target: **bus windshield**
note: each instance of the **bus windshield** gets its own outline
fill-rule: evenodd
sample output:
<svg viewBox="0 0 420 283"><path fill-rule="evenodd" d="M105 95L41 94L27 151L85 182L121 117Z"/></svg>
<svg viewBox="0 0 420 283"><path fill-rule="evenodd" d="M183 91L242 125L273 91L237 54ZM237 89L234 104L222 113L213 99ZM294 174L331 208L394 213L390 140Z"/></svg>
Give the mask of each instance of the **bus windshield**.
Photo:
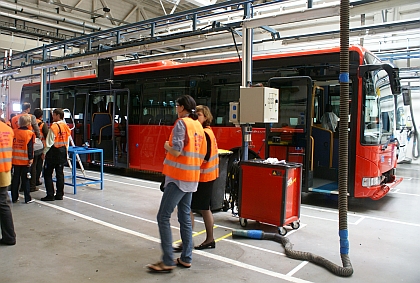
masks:
<svg viewBox="0 0 420 283"><path fill-rule="evenodd" d="M386 71L381 69L373 71L366 72L363 78L363 112L364 114L361 120L362 126L362 143L367 144L376 145L385 143L393 136L393 132L395 120L394 111L394 99L389 82L389 77Z"/></svg>

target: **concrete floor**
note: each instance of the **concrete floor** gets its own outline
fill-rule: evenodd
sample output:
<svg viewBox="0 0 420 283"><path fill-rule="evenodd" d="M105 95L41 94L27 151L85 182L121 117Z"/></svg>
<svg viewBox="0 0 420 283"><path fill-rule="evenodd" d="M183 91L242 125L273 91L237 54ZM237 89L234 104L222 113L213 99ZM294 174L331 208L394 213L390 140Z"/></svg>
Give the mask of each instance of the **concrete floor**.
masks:
<svg viewBox="0 0 420 283"><path fill-rule="evenodd" d="M67 186L64 201L46 202L39 201L45 194L44 188L32 194L37 202L31 204L17 203L12 206L17 242L16 246L0 246L0 282L102 282L265 282L420 282L420 243L418 239L420 231L420 165L400 165L398 175L405 177L404 181L386 197L378 201L367 199L350 199L349 204L350 257L355 273L349 278L339 278L323 268L310 263L287 258L281 245L275 242L233 238L228 234L234 229L241 229L237 217L232 216L231 211L214 213L217 243L216 249L194 251L192 269L176 268L171 274L149 274L144 265L158 261L161 255L157 225L155 219L161 196L158 182L149 181L108 174L105 177L105 189L100 191L99 186L79 187L75 196L71 187ZM317 194L302 195L301 226L298 230L290 230L287 235L296 250L307 251L326 258L341 266L339 251L337 202L335 198ZM202 219L197 215L194 242L199 245L204 239ZM249 220L246 229L261 229L267 232L276 232L276 228ZM174 216L172 220L174 240L179 240L178 224ZM97 177L98 172L88 171L88 175Z"/></svg>

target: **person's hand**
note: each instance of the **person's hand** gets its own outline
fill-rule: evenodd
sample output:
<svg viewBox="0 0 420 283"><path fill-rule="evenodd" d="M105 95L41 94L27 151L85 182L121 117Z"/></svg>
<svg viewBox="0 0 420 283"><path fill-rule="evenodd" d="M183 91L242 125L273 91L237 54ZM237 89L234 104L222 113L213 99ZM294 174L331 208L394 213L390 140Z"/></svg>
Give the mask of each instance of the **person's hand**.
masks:
<svg viewBox="0 0 420 283"><path fill-rule="evenodd" d="M41 155L41 159L44 160L45 160L45 154L43 152Z"/></svg>
<svg viewBox="0 0 420 283"><path fill-rule="evenodd" d="M32 167L31 166L33 162L33 159L29 159L28 162L28 167Z"/></svg>
<svg viewBox="0 0 420 283"><path fill-rule="evenodd" d="M169 147L170 149L169 141L166 141L164 144L165 151L166 149L167 151Z"/></svg>

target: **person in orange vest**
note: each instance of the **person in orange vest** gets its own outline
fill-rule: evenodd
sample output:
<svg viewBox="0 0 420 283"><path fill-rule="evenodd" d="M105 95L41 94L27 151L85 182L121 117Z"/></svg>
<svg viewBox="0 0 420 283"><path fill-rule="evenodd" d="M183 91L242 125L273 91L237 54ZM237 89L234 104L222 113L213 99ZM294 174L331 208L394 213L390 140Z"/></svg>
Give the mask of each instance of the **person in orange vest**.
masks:
<svg viewBox="0 0 420 283"><path fill-rule="evenodd" d="M30 168L33 162L34 152L33 145L34 147L35 137L34 133L30 130L28 128L31 122L31 117L28 115L20 115L19 120L19 128L14 130L14 132L12 162L14 170L12 181L11 196L12 194L12 202L15 203L18 201L18 190L20 185L24 193L25 203L29 203L34 202L30 195L29 183L29 179L31 178L30 172Z"/></svg>
<svg viewBox="0 0 420 283"><path fill-rule="evenodd" d="M198 185L197 191L192 194L191 213L192 228L194 228L194 215L192 210L198 210L203 218L206 230L206 238L204 242L194 248L199 250L209 248L215 248L215 243L213 233L213 228L214 222L212 213L210 208L213 186L214 181L219 177L219 162L217 142L214 134L210 126L213 119L210 109L206 106L198 105L196 109L198 117L198 121L202 124L207 142L207 152L200 170L200 181ZM183 248L182 244L174 247L174 252L181 252Z"/></svg>
<svg viewBox="0 0 420 283"><path fill-rule="evenodd" d="M41 150L35 150L34 153L34 161L31 167L31 173L32 177L30 181L30 192L37 191L39 190L36 186L42 185L42 182L40 180L42 169L43 162L42 157L43 149L39 149ZM35 117L40 130L40 139L43 144L44 149L45 147L45 137L47 136L48 132L48 127L45 122L44 123L42 119L43 117L43 112L40 108L36 108L34 111L34 115Z"/></svg>
<svg viewBox="0 0 420 283"><path fill-rule="evenodd" d="M52 115L53 119L53 124L51 125L45 141L45 145L42 157L45 161L44 168L44 180L47 196L41 199L41 201L47 201L62 200L64 195L64 174L63 170L64 165L67 161L67 151L68 141L71 131L64 120L64 111L60 108L55 108ZM56 192L54 196L54 187L52 177L54 169L56 174Z"/></svg>
<svg viewBox="0 0 420 283"><path fill-rule="evenodd" d="M40 138L40 131L34 115L30 114L31 107L30 103L26 102L24 102L21 107L22 111L20 114L18 114L11 119L11 126L13 129L17 129L19 127L18 120L19 122L19 117L26 114L30 115L31 121L29 125L28 124L28 129L33 130L37 138Z"/></svg>
<svg viewBox="0 0 420 283"><path fill-rule="evenodd" d="M194 248L199 250L209 248L215 248L215 243L213 233L213 228L214 222L212 213L210 208L213 186L215 181L219 176L219 160L217 142L214 134L210 126L213 119L210 109L206 106L200 105L197 108L198 119L204 128L207 144L207 153L203 163L200 169L200 181L197 190L194 194L193 192L191 208L194 210L199 210L204 222L206 231L206 240L202 243ZM194 216L191 211L192 224L194 228Z"/></svg>
<svg viewBox="0 0 420 283"><path fill-rule="evenodd" d="M163 167L163 174L165 175L164 190L157 216L157 220L161 239L161 246L163 253L162 260L156 263L147 265L150 272L171 272L176 265L188 268L191 267L193 242L192 239L192 230L190 212L192 193L196 191L200 176L200 167L203 162L206 152L207 146L204 131L201 125L198 121L198 117L196 113L196 104L193 98L188 95L183 95L176 100L176 109L178 117L168 141L165 142L164 147L167 152ZM178 220L180 224L180 232L183 245L183 250L180 257L174 262L173 258L172 235L170 224L170 217L176 206L178 207Z"/></svg>
<svg viewBox="0 0 420 283"><path fill-rule="evenodd" d="M11 124L11 122L14 116L15 118L16 114L17 113L11 113L10 115L10 119L5 123L10 127L12 127Z"/></svg>
<svg viewBox="0 0 420 283"><path fill-rule="evenodd" d="M13 130L4 123L0 121L0 221L1 225L0 226L2 238L0 240L1 245L16 245L16 236L14 228L13 218L9 204L7 203L8 195L8 187L11 183L12 155L13 140L14 134Z"/></svg>

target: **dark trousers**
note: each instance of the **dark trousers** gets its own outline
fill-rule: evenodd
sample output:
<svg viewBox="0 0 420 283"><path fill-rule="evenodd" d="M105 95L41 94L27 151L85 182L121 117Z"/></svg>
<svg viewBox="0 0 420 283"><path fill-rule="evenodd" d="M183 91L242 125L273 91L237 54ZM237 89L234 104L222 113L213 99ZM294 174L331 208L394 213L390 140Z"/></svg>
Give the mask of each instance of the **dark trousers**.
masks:
<svg viewBox="0 0 420 283"><path fill-rule="evenodd" d="M16 241L16 233L15 235L13 220L11 210L9 204L7 203L8 195L8 187L0 187L0 222L1 226L2 242L3 242L7 244L14 244Z"/></svg>
<svg viewBox="0 0 420 283"><path fill-rule="evenodd" d="M30 180L30 189L33 190L36 188L36 185L39 181L40 183L40 177L42 170L42 163L43 165L42 155L35 155L33 161L31 168L31 174L32 178Z"/></svg>
<svg viewBox="0 0 420 283"><path fill-rule="evenodd" d="M64 193L64 171L63 173L64 165L62 164L58 164L50 163L47 161L45 161L44 168L44 181L47 194L48 197L54 197L54 187L52 177L53 172L55 169L56 175L56 196L59 197L63 197Z"/></svg>
<svg viewBox="0 0 420 283"><path fill-rule="evenodd" d="M30 172L30 167L29 167L25 165L13 165L14 171L12 179L12 187L11 191L12 197L12 201L15 202L18 200L18 194L19 186L20 186L24 193L25 198L25 202L27 202L31 200L29 183L29 179L27 177L27 173Z"/></svg>

